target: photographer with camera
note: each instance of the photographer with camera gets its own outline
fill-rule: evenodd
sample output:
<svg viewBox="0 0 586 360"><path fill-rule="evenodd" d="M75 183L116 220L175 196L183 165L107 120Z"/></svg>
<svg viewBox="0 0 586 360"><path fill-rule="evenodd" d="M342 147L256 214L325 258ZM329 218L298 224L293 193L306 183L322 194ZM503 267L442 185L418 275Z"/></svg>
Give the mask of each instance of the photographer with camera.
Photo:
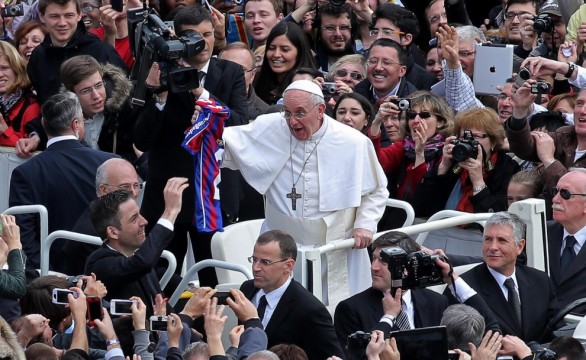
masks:
<svg viewBox="0 0 586 360"><path fill-rule="evenodd" d="M539 9L538 15L534 17L530 14L526 14L520 15L522 21L519 27L521 35L522 44L516 46L514 52L519 58L524 59L530 56L542 56L555 59L559 48L566 36L566 26L563 21L560 8L557 0L546 0ZM538 37L541 37L542 41L538 41Z"/></svg>
<svg viewBox="0 0 586 360"><path fill-rule="evenodd" d="M196 261L212 258L210 244L213 232L199 232L193 224L195 202L195 172L193 156L180 146L185 138L184 130L191 126L195 110L194 101L213 99L230 108L230 115L224 126L242 125L248 122L247 113L246 86L242 66L232 62L211 57L215 41L212 14L202 7L195 5L182 8L174 18L176 34L193 37L201 36L205 43L203 50L196 54L183 60L191 67L197 70L200 81L196 88L179 92L165 91L160 86L160 64L154 63L145 84L161 92L147 100L145 107L135 126L134 137L137 148L144 151L150 150L148 172L149 184L146 188L142 205L142 214L153 225L164 208L163 189L168 179L176 176L187 177L190 185L183 195L183 207L175 223L174 239L167 248L178 258L178 272L187 249L186 236L189 232ZM236 219L240 197L240 174L230 170L221 170L220 203L224 224L229 224ZM214 286L217 282L214 268L200 270L199 277L202 285Z"/></svg>
<svg viewBox="0 0 586 360"><path fill-rule="evenodd" d="M339 303L335 310L334 324L340 345L345 348L349 336L357 331L370 332L374 330L380 330L387 334L391 331L405 330L439 325L444 311L448 306L448 298L430 290L418 288L442 283L455 284L449 288L457 290L456 295L460 301L475 308L484 316L487 329L500 331L488 307L482 298L452 271L450 264L444 261L441 255L430 255L421 251L421 246L403 232L389 231L372 242L373 255L371 268L372 287ZM364 358L356 356L346 349L346 359ZM392 284L402 283L401 288L392 288ZM393 296L392 291L396 291Z"/></svg>
<svg viewBox="0 0 586 360"><path fill-rule="evenodd" d="M457 136L448 137L443 148L443 155L436 172L427 175L419 185L414 195L413 206L418 216L430 216L440 210L449 209L472 213L503 211L507 209L507 189L509 181L513 174L519 171L520 167L503 149L505 138L504 130L495 111L489 108L462 111L456 116L454 131Z"/></svg>
<svg viewBox="0 0 586 360"><path fill-rule="evenodd" d="M423 177L436 169L440 161L445 140L451 134L453 126L453 111L443 99L436 95L422 91L411 95L405 99L391 96L381 105L371 126L368 135L373 142L379 161L388 178L398 183L396 194L391 194L392 197L402 200L409 201L413 198L414 192ZM404 136L402 140L396 141L388 147L381 147L381 126L387 118L400 113L405 111L407 120L404 124L403 129Z"/></svg>

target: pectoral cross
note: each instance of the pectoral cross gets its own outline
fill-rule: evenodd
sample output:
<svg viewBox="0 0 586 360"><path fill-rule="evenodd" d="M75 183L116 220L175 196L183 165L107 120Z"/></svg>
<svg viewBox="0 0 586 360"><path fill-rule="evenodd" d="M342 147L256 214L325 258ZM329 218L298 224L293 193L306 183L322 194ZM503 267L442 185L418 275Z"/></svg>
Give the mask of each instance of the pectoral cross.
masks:
<svg viewBox="0 0 586 360"><path fill-rule="evenodd" d="M293 185L291 192L286 195L286 197L291 199L292 205L292 210L296 211L296 202L298 198L299 200L302 196L296 192L296 189Z"/></svg>

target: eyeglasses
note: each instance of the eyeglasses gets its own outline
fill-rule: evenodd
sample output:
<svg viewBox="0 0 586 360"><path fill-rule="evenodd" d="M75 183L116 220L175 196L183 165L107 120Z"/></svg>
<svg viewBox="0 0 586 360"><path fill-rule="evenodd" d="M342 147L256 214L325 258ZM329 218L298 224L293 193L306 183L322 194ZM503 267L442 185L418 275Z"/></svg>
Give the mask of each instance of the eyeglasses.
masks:
<svg viewBox="0 0 586 360"><path fill-rule="evenodd" d="M476 140L478 140L483 139L488 137L488 134L484 133L478 134L480 133L472 133L472 137ZM463 133L459 138L463 138L464 137Z"/></svg>
<svg viewBox="0 0 586 360"><path fill-rule="evenodd" d="M389 68L394 65L396 64L398 65L402 65L398 62L396 62L390 59L388 59L382 58L384 59L380 59L381 65L384 68ZM379 63L379 59L377 58L369 58L367 61L367 65L370 66L375 66Z"/></svg>
<svg viewBox="0 0 586 360"><path fill-rule="evenodd" d="M104 81L100 81L94 85L86 88L81 89L79 92L80 95L85 96L86 96L92 93L94 90L97 91L101 90L104 86L105 85Z"/></svg>
<svg viewBox="0 0 586 360"><path fill-rule="evenodd" d="M289 258L273 261L266 259L260 259L253 256L249 257L246 259L252 264L259 263L261 266L266 267L271 265L289 260Z"/></svg>
<svg viewBox="0 0 586 360"><path fill-rule="evenodd" d="M439 23L441 19L443 19L447 20L447 16L446 12L442 12L440 15L436 15L431 17L432 18L428 18L428 20L431 24L435 24Z"/></svg>
<svg viewBox="0 0 586 360"><path fill-rule="evenodd" d="M525 11L517 12L512 12L512 11L504 13L504 19L507 20L512 20L516 17L518 17L520 21L520 18L521 16L526 14L530 14L529 12Z"/></svg>
<svg viewBox="0 0 586 360"><path fill-rule="evenodd" d="M103 183L103 185L108 186L114 187L121 190L125 190L129 191L136 190L142 190L144 187L144 182L142 183L126 184L116 185L106 184L108 183Z"/></svg>
<svg viewBox="0 0 586 360"><path fill-rule="evenodd" d="M88 5L82 7L82 12L86 13L90 13L94 9L98 9L99 7L95 5L88 4Z"/></svg>
<svg viewBox="0 0 586 360"><path fill-rule="evenodd" d="M336 71L336 76L343 78L349 75L350 75L351 79L358 81L361 81L364 77L361 73L357 72L350 72L350 73L346 70L341 69Z"/></svg>
<svg viewBox="0 0 586 360"><path fill-rule="evenodd" d="M476 51L470 51L462 50L464 51L459 51L458 53L459 57L468 57L476 53L474 52Z"/></svg>
<svg viewBox="0 0 586 360"><path fill-rule="evenodd" d="M298 111L294 113L289 112L291 111L285 110L281 111L280 114L287 120L288 120L293 116L295 119L300 120L304 119L316 106L320 105L319 103L311 107L311 108L308 112L302 111Z"/></svg>
<svg viewBox="0 0 586 360"><path fill-rule="evenodd" d="M573 196L586 196L586 194L578 193L572 193L567 189L563 189L565 188L560 189L556 187L555 187L551 189L552 195L552 196L556 196L559 193L563 200L571 200L569 199Z"/></svg>
<svg viewBox="0 0 586 360"><path fill-rule="evenodd" d="M381 31L384 37L385 36L389 37L393 35L397 35L402 36L400 35L405 35L405 33L401 31L388 28L385 28L381 29L373 29L369 32L371 36L378 36Z"/></svg>
<svg viewBox="0 0 586 360"><path fill-rule="evenodd" d="M414 119L418 116L423 119L427 119L431 117L432 116L431 112L427 111L423 111L418 113L414 111L408 111L407 113L407 117L409 120L413 120Z"/></svg>
<svg viewBox="0 0 586 360"><path fill-rule="evenodd" d="M326 32L333 33L337 30L338 30L341 32L347 32L351 30L351 26L349 25L342 25L338 26L332 25L322 26L322 30Z"/></svg>

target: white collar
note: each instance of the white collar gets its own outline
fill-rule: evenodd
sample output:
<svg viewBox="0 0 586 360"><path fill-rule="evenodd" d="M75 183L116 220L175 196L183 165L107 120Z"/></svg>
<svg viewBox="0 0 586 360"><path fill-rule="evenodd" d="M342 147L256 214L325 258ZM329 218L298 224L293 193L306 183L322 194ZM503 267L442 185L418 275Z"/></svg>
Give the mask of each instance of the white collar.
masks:
<svg viewBox="0 0 586 360"><path fill-rule="evenodd" d="M51 146L51 145L60 141L69 140L80 140L74 135L65 135L61 136L57 136L52 138L48 140L47 145L47 147Z"/></svg>
<svg viewBox="0 0 586 360"><path fill-rule="evenodd" d="M514 281L516 288L519 288L518 283L516 277L516 269L514 270L512 275L508 277L497 271L487 266L487 267L489 271L495 279L500 287L504 289L504 282L505 282L507 278L512 278Z"/></svg>
<svg viewBox="0 0 586 360"><path fill-rule="evenodd" d="M256 303L260 302L260 298L264 295L267 302L267 306L271 309L273 309L277 306L280 299L292 281L292 277L289 277L281 286L271 292L267 293L262 289L259 290L256 295Z"/></svg>

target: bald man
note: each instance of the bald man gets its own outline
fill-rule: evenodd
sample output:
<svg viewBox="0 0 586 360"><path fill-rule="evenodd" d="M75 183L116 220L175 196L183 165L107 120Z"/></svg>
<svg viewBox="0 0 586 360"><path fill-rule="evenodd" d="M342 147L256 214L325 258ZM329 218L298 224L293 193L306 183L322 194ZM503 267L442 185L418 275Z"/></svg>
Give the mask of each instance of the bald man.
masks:
<svg viewBox="0 0 586 360"><path fill-rule="evenodd" d="M114 191L123 189L131 192L134 199L136 199L143 185L139 180L137 173L133 165L125 159L118 158L114 158L106 161L99 166L96 172L96 192L98 197ZM64 267L64 272L71 275L83 274L86 258L99 246L78 242L68 241L63 250L65 262ZM98 236L90 218L89 206L80 216L71 231L93 236Z"/></svg>

